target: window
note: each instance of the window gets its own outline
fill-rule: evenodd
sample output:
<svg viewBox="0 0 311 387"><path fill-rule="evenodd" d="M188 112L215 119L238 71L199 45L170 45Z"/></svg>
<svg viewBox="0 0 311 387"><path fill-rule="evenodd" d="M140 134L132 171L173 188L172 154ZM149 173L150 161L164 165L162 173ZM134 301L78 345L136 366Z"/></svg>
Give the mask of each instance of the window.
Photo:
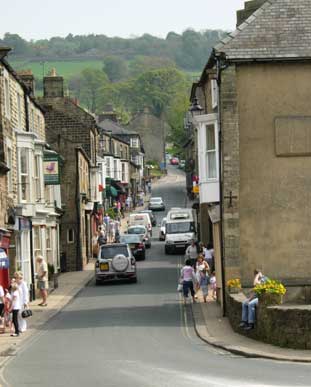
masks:
<svg viewBox="0 0 311 387"><path fill-rule="evenodd" d="M126 181L125 170L125 165L126 164L122 163L122 182L125 182Z"/></svg>
<svg viewBox="0 0 311 387"><path fill-rule="evenodd" d="M51 264L53 264L52 244L52 229L51 227L47 227L46 230L46 252L47 262Z"/></svg>
<svg viewBox="0 0 311 387"><path fill-rule="evenodd" d="M111 167L110 158L106 158L105 161L106 159L106 173L108 177L111 177Z"/></svg>
<svg viewBox="0 0 311 387"><path fill-rule="evenodd" d="M53 204L54 201L53 188L51 185L45 185L44 188L44 196L46 204Z"/></svg>
<svg viewBox="0 0 311 387"><path fill-rule="evenodd" d="M206 128L206 152L207 174L207 179L213 179L217 178L217 160L216 143L215 126L214 124L212 125L207 125Z"/></svg>
<svg viewBox="0 0 311 387"><path fill-rule="evenodd" d="M28 201L29 199L29 152L27 148L20 148L20 152L19 150L20 156L19 164L20 170L20 187L21 185L20 195L21 201Z"/></svg>
<svg viewBox="0 0 311 387"><path fill-rule="evenodd" d="M8 179L8 191L11 192L13 191L13 175L12 164L13 166L12 157L12 148L8 147L7 150L7 167L10 169L7 175Z"/></svg>
<svg viewBox="0 0 311 387"><path fill-rule="evenodd" d="M211 82L211 90L212 108L213 108L217 107L218 103L218 90L217 81L214 79L212 79Z"/></svg>
<svg viewBox="0 0 311 387"><path fill-rule="evenodd" d="M117 179L118 179L117 160L114 160L114 178Z"/></svg>
<svg viewBox="0 0 311 387"><path fill-rule="evenodd" d="M11 105L10 100L10 95L9 80L10 79L6 78L4 80L4 89L5 107L5 113L8 118L10 118L10 109Z"/></svg>
<svg viewBox="0 0 311 387"><path fill-rule="evenodd" d="M74 229L71 228L67 230L67 243L74 243Z"/></svg>
<svg viewBox="0 0 311 387"><path fill-rule="evenodd" d="M20 94L17 94L17 106L18 122L18 129L22 130L22 98Z"/></svg>
<svg viewBox="0 0 311 387"><path fill-rule="evenodd" d="M34 158L34 189L36 202L42 199L41 196L41 190L40 171L40 156L38 155L37 154Z"/></svg>
<svg viewBox="0 0 311 387"><path fill-rule="evenodd" d="M123 147L124 146L120 145L120 156L122 160L123 158Z"/></svg>
<svg viewBox="0 0 311 387"><path fill-rule="evenodd" d="M114 156L115 154L115 143L112 139L111 144L111 152Z"/></svg>
<svg viewBox="0 0 311 387"><path fill-rule="evenodd" d="M34 255L35 257L39 255L42 255L42 250L41 235L41 231L40 226L33 226L33 239Z"/></svg>
<svg viewBox="0 0 311 387"><path fill-rule="evenodd" d="M131 138L130 143L132 148L138 148L139 146L139 141L138 137L133 137L135 138Z"/></svg>

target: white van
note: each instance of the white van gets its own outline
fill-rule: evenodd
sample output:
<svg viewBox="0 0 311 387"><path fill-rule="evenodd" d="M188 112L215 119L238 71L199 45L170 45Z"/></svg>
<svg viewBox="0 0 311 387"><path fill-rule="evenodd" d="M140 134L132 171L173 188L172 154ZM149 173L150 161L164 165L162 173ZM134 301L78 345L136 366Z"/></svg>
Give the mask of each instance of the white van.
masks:
<svg viewBox="0 0 311 387"><path fill-rule="evenodd" d="M133 213L135 214L130 214L129 219L128 225L130 226L141 225L145 226L150 234L151 236L152 234L152 225L150 217L148 213Z"/></svg>
<svg viewBox="0 0 311 387"><path fill-rule="evenodd" d="M168 212L167 217L166 227L165 246L165 253L169 254L173 252L177 249L181 249L185 250L191 243L191 240L197 238L196 229L196 213L194 209L188 208L174 208Z"/></svg>

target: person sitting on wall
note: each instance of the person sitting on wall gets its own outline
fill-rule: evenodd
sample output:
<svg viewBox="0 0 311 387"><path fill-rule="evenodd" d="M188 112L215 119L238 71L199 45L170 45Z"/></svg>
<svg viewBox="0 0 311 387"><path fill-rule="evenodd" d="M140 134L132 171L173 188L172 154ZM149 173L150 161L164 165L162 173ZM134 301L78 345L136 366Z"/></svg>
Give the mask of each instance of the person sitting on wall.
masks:
<svg viewBox="0 0 311 387"><path fill-rule="evenodd" d="M245 330L247 331L250 330L254 329L254 327L256 316L256 307L258 304L258 298L255 292L253 291L252 291L249 296L242 304L242 320L239 326ZM254 269L254 276L253 285L254 287L259 284L263 281L265 277L263 275L257 268L255 271Z"/></svg>

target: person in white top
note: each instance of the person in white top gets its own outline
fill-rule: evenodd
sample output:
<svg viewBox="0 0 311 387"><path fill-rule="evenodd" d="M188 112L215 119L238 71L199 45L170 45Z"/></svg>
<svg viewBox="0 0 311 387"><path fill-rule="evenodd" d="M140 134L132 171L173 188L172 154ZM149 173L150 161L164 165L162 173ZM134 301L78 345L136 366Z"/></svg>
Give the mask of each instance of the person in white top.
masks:
<svg viewBox="0 0 311 387"><path fill-rule="evenodd" d="M48 269L47 264L44 260L42 256L37 256L38 270L38 281L37 285L42 297L42 302L37 305L41 306L47 306L47 302L48 278Z"/></svg>
<svg viewBox="0 0 311 387"><path fill-rule="evenodd" d="M13 335L13 332L10 336L15 337L19 336L19 332L18 315L21 308L21 297L19 289L17 282L13 283L11 287L12 293L12 302L10 312L12 312L13 324L15 329L15 333Z"/></svg>
<svg viewBox="0 0 311 387"><path fill-rule="evenodd" d="M20 271L18 271L14 273L14 277L19 288L21 299L21 308L18 317L19 326L20 332L25 332L27 329L27 323L26 319L22 318L22 311L28 307L29 299L29 290L26 283L23 278L23 273Z"/></svg>
<svg viewBox="0 0 311 387"><path fill-rule="evenodd" d="M191 243L192 244L188 246L185 253L186 257L191 260L191 266L194 266L196 262L198 255L198 248L196 242L195 244L195 240L192 240Z"/></svg>
<svg viewBox="0 0 311 387"><path fill-rule="evenodd" d="M191 260L188 258L185 263L185 265L181 270L181 278L183 286L184 303L186 303L187 297L188 299L189 289L193 300L194 303L195 301L194 281L196 283L196 279L194 270L191 264Z"/></svg>

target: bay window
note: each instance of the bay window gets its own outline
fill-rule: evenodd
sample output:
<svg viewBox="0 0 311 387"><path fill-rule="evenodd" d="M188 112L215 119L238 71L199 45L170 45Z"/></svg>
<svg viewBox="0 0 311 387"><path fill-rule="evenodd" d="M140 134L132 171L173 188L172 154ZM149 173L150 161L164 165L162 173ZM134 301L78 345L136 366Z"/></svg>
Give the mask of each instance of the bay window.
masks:
<svg viewBox="0 0 311 387"><path fill-rule="evenodd" d="M41 188L40 169L40 156L38 155L37 154L34 158L34 187L35 197L36 201L42 200L41 199Z"/></svg>
<svg viewBox="0 0 311 387"><path fill-rule="evenodd" d="M216 137L216 133L215 135L216 128L214 124L211 124L206 126L206 153L207 175L207 179L216 179L217 177L217 152Z"/></svg>
<svg viewBox="0 0 311 387"><path fill-rule="evenodd" d="M29 173L30 175L29 166L29 152L28 148L20 148L19 151L19 157L20 179L20 197L21 201L29 201L30 193L30 182L29 180L30 178Z"/></svg>

